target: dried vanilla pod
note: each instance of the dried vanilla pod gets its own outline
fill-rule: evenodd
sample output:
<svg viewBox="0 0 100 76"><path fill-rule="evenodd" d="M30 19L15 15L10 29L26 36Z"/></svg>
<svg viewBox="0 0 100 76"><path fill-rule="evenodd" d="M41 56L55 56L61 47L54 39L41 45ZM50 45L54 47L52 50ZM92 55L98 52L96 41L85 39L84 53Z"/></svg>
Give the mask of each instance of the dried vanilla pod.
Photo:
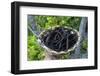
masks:
<svg viewBox="0 0 100 76"><path fill-rule="evenodd" d="M58 52L62 51L66 51L74 46L78 40L78 36L76 32L71 29L66 28L62 27L56 27L55 29L51 30L47 31L49 30L45 31L45 32L43 36L41 38L42 43L49 48L53 50Z"/></svg>

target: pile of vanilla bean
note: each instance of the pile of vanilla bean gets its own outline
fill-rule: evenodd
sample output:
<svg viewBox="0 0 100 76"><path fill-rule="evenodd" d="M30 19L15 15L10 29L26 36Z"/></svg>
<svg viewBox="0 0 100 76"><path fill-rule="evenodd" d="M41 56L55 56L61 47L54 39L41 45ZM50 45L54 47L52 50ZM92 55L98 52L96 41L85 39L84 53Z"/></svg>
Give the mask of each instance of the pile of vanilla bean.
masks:
<svg viewBox="0 0 100 76"><path fill-rule="evenodd" d="M78 37L77 32L76 32L72 29L70 29L62 27L56 27L55 29L51 30L44 31L46 32L40 37L42 38L40 38L43 44L49 48L57 52L63 51L67 51L69 49L73 47L78 40Z"/></svg>

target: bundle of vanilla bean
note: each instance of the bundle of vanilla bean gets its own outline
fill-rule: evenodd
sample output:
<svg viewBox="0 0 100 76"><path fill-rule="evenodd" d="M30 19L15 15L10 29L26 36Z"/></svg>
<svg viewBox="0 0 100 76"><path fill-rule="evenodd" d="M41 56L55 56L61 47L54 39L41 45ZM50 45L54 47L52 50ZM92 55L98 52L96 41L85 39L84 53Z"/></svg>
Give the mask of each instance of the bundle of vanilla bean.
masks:
<svg viewBox="0 0 100 76"><path fill-rule="evenodd" d="M54 29L50 29L46 31L45 32L41 37L42 38L40 38L43 44L49 48L57 52L64 51L66 51L74 46L78 40L78 37L77 32L76 32L72 29L70 29L62 27L57 27Z"/></svg>

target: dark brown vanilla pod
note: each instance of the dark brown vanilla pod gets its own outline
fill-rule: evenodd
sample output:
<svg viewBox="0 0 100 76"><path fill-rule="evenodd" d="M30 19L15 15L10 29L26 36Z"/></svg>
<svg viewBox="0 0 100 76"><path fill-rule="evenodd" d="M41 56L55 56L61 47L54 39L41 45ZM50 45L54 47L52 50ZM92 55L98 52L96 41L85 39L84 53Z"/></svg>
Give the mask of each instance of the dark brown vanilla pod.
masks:
<svg viewBox="0 0 100 76"><path fill-rule="evenodd" d="M61 51L66 52L70 49L74 48L77 43L79 40L79 33L75 30L71 28L65 27L54 27L53 29L49 29L42 32L42 34L40 34L40 38L42 45L43 43L45 47L48 47L46 48L53 50L51 51L59 52L63 52Z"/></svg>

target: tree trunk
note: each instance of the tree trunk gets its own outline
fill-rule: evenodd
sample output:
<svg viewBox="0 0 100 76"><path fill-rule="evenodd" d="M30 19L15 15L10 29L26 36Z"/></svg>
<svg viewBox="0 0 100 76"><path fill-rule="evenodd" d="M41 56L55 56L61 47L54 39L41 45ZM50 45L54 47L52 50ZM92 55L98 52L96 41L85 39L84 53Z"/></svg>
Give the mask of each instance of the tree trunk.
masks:
<svg viewBox="0 0 100 76"><path fill-rule="evenodd" d="M87 17L82 17L79 29L80 39L79 43L76 49L75 48L75 53L71 55L71 58L75 59L76 58L81 58L80 47L81 49L81 43L84 38L86 35L86 29L87 21Z"/></svg>

